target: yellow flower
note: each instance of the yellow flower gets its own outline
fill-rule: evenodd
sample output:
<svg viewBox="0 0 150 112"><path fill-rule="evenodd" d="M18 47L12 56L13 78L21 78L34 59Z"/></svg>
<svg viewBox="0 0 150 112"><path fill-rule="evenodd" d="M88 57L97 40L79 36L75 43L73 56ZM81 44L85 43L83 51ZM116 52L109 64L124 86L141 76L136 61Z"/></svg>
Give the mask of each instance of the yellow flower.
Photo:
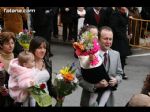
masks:
<svg viewBox="0 0 150 112"><path fill-rule="evenodd" d="M60 74L64 75L69 73L69 67L64 67L60 70Z"/></svg>

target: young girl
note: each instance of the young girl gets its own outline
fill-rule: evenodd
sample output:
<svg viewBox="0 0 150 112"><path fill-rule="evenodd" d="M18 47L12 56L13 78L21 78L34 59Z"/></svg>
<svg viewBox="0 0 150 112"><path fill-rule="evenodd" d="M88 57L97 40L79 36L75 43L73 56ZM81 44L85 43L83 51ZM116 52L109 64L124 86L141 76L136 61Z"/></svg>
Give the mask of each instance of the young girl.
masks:
<svg viewBox="0 0 150 112"><path fill-rule="evenodd" d="M12 59L9 66L8 71L8 72L10 75L8 83L9 93L12 98L13 98L16 103L17 104L25 106L36 106L35 105L32 101L32 97L29 103L29 105L26 104L28 104L29 96L29 91L28 93L27 88L32 87L30 86L34 86L35 82L34 75L35 77L36 72L34 67L35 67L34 55L32 53L25 51L24 51L20 53L19 54L18 58Z"/></svg>
<svg viewBox="0 0 150 112"><path fill-rule="evenodd" d="M92 25L88 26L83 27L81 34L81 35L86 32L88 31L92 33L92 34L95 38L93 40L93 48L88 51L82 52L77 48L76 43L74 46L76 49L76 53L79 59L80 64L81 68L81 72L84 79L85 80L93 84L95 84L102 80L102 79L106 79L108 81L110 80L109 76L108 76L104 66L103 65L103 58L101 57L99 52L100 48L98 41L98 31L97 27L96 27ZM97 98L98 97L97 90L95 93L91 93L90 96L89 102L89 106L94 106ZM82 36L80 40L82 41ZM86 37L89 38L91 37ZM102 91L104 91L103 89ZM100 102L101 104L101 101Z"/></svg>
<svg viewBox="0 0 150 112"><path fill-rule="evenodd" d="M79 59L80 64L81 68L81 71L84 78L88 81L92 83L95 83L101 81L98 79L105 78L103 77L98 75L99 71L101 72L100 69L104 72L106 72L103 70L105 70L103 66L101 66L103 62L102 57L100 57L99 53L100 47L98 41L98 31L97 27L96 27L92 25L88 26L83 27L83 28L80 35L81 35L80 40L79 38L79 42L75 42L73 45L76 50L77 51L75 51ZM89 39L92 34L92 38L91 42L87 39ZM86 74L96 74L94 75L88 75ZM84 38L83 36L84 34ZM87 34L88 33L90 34ZM82 50L83 49L85 50Z"/></svg>

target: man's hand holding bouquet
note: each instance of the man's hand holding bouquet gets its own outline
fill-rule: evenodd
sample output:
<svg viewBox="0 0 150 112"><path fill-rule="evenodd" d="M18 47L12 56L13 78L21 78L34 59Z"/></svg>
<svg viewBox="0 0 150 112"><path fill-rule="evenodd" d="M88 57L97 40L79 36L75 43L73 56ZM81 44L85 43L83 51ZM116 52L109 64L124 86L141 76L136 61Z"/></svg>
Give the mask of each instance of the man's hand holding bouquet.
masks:
<svg viewBox="0 0 150 112"><path fill-rule="evenodd" d="M62 106L65 95L66 96L70 94L77 88L78 82L77 77L76 79L75 73L76 69L74 69L74 65L75 66L73 62L71 66L69 65L64 67L60 70L58 74L56 74L56 77L54 81L54 85L56 89L58 97L57 100L56 106Z"/></svg>

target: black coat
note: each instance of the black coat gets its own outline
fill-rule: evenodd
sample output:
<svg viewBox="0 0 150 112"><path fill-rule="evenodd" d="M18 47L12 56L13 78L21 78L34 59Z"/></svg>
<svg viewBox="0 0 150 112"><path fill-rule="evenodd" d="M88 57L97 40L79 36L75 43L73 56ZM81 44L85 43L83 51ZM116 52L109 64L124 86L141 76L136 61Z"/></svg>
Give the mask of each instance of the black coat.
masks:
<svg viewBox="0 0 150 112"><path fill-rule="evenodd" d="M50 96L54 97L56 100L57 96L57 93L55 88L52 83L52 62L49 58L45 58L44 60L46 67L47 71L48 70L50 77L50 78L47 82L48 89Z"/></svg>
<svg viewBox="0 0 150 112"><path fill-rule="evenodd" d="M126 15L122 15L117 9L116 11L114 11L110 17L110 20L109 24L110 22L110 26L112 29L114 34L113 36L113 40L112 49L119 51L121 57L125 57L129 55L130 53L129 44L126 33L127 32L128 18Z"/></svg>
<svg viewBox="0 0 150 112"><path fill-rule="evenodd" d="M3 96L0 92L0 107L10 107L15 106L14 101L10 96L10 95ZM5 83L5 87L8 88L8 84L9 76L10 76L6 70L2 70L4 71L0 71L0 86L3 86ZM18 55L14 53L14 58L18 57L16 56Z"/></svg>
<svg viewBox="0 0 150 112"><path fill-rule="evenodd" d="M150 20L150 7L142 7L141 15L142 19L149 20ZM146 29L150 30L150 23L148 23L148 28ZM143 25L146 26L146 24Z"/></svg>
<svg viewBox="0 0 150 112"><path fill-rule="evenodd" d="M75 21L76 15L76 10L78 10L74 7L62 7L61 9L60 7L61 21L63 23L73 23L74 19ZM69 8L69 11L68 12L64 10L66 9L64 8Z"/></svg>
<svg viewBox="0 0 150 112"><path fill-rule="evenodd" d="M150 20L150 7L142 7L141 15L143 19Z"/></svg>
<svg viewBox="0 0 150 112"><path fill-rule="evenodd" d="M100 19L99 23L97 23L94 15L95 13L93 8L89 8L91 9L87 10L85 17L84 24L87 25L85 24L93 25L99 28L102 26L106 25L106 17L105 10L103 9L101 9L99 15L100 15Z"/></svg>
<svg viewBox="0 0 150 112"><path fill-rule="evenodd" d="M35 13L31 13L31 24L32 28L37 32L34 34L40 36L44 37L47 41L50 37L51 33L53 30L53 22L54 16L57 11L57 8L55 7L32 7L32 9L35 9ZM48 11L50 12L45 12Z"/></svg>

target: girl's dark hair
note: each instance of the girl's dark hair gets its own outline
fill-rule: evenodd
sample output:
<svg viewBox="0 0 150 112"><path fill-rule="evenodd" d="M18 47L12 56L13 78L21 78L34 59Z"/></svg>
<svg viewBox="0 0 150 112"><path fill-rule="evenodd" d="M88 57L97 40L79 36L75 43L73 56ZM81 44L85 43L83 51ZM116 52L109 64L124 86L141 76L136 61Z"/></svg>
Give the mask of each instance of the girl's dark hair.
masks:
<svg viewBox="0 0 150 112"><path fill-rule="evenodd" d="M83 32L84 34L85 30L86 32L89 26L88 24L86 25L85 25L82 27L81 28L79 34L79 36L81 36Z"/></svg>
<svg viewBox="0 0 150 112"><path fill-rule="evenodd" d="M29 51L33 53L34 54L36 49L40 47L40 46L43 42L46 43L46 52L45 56L48 56L49 46L48 48L49 44L48 43L43 37L39 36L35 36L31 41L30 44Z"/></svg>

